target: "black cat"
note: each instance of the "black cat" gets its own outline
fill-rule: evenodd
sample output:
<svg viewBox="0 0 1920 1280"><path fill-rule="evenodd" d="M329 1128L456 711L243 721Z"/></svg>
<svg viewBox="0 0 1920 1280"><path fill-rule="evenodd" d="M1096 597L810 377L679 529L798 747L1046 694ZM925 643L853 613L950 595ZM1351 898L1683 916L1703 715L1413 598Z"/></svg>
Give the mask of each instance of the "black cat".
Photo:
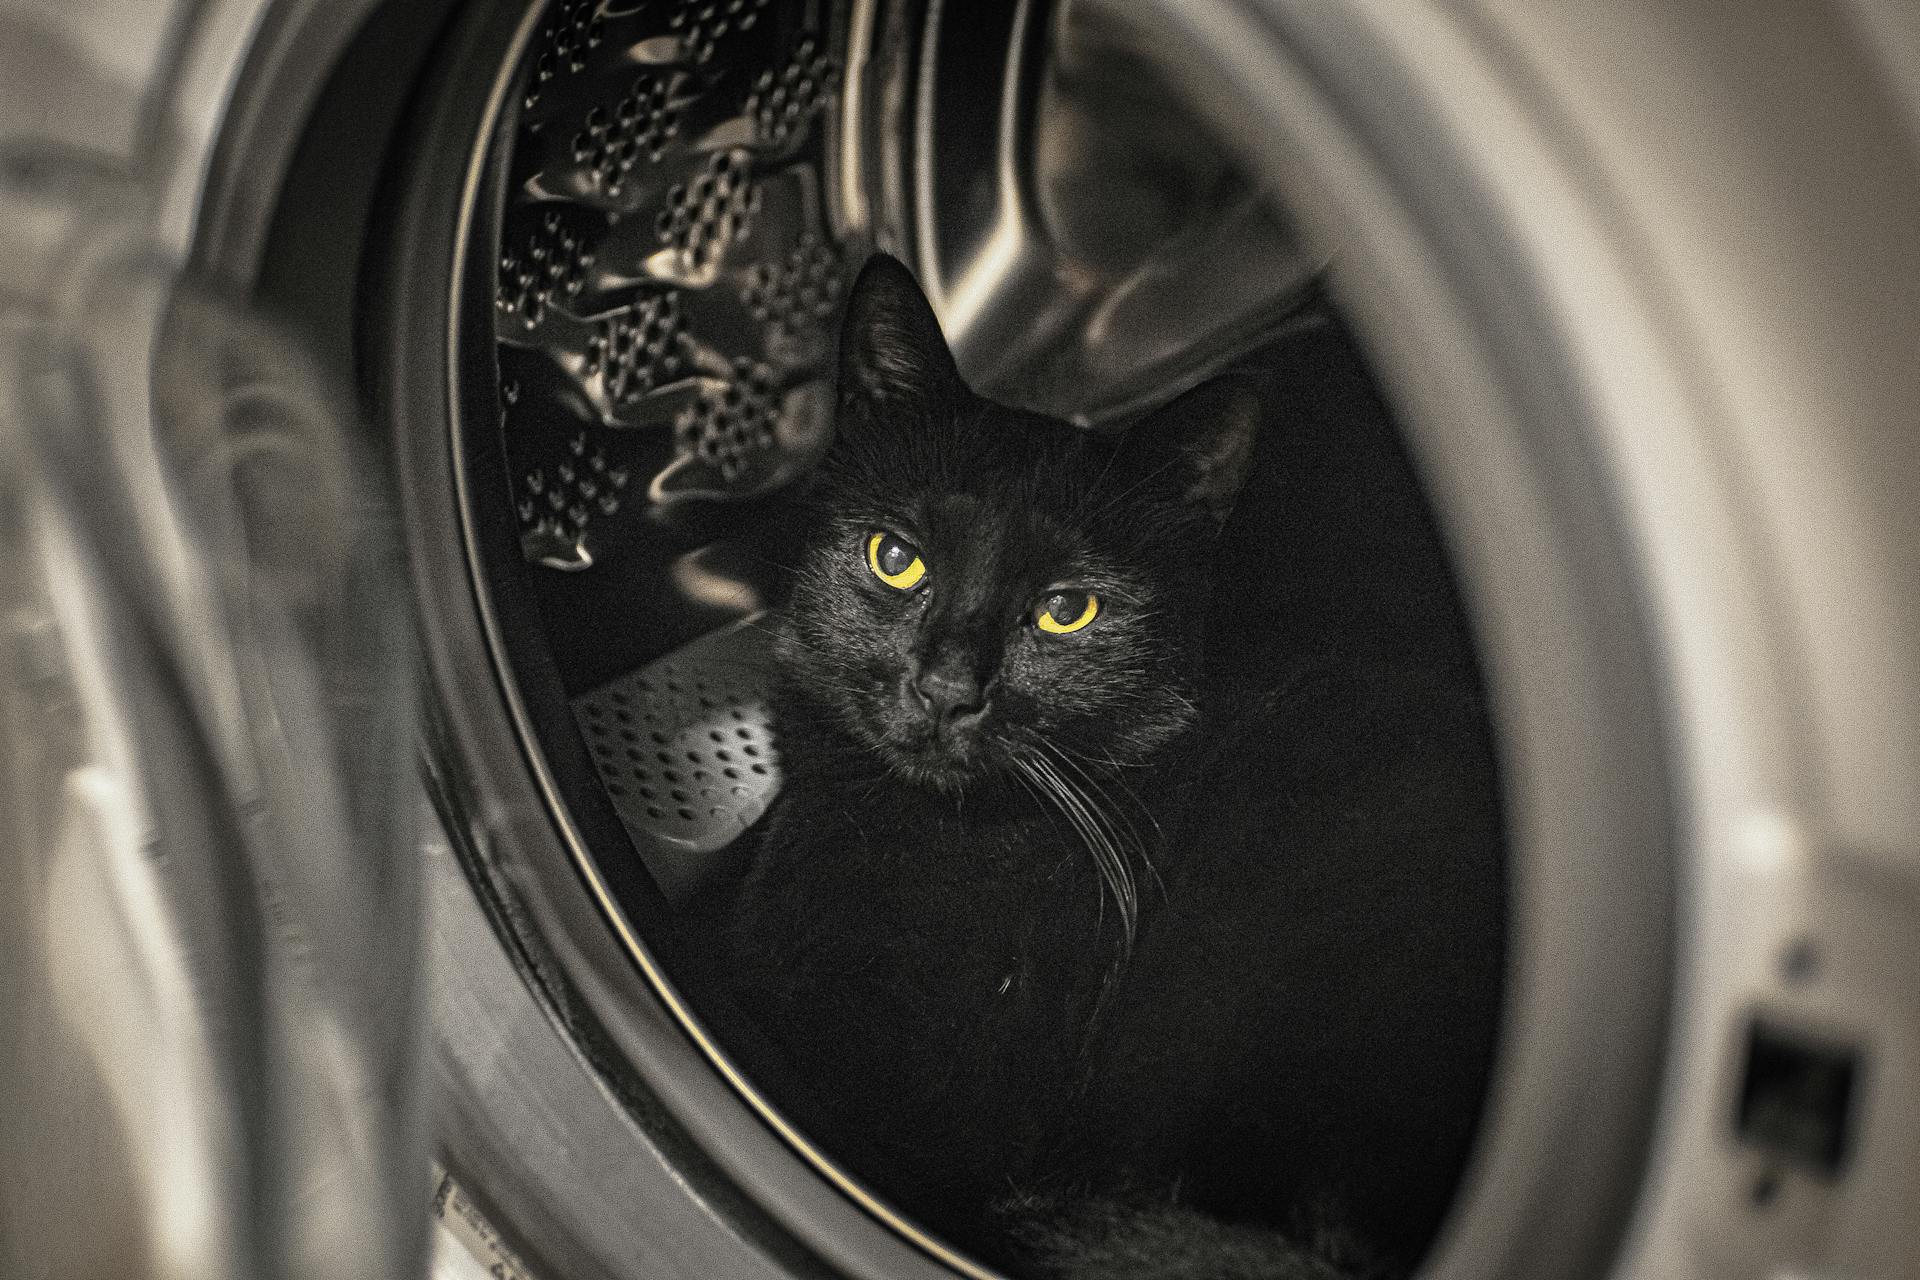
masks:
<svg viewBox="0 0 1920 1280"><path fill-rule="evenodd" d="M688 937L695 994L746 1019L728 1045L804 1131L919 1221L1002 1267L1072 1277L1324 1277L1409 1266L1434 1229L1467 1146L1491 1050L1499 965L1498 825L1485 730L1457 616L1433 608L1427 643L1392 644L1393 627L1308 626L1271 510L1229 515L1255 461L1256 424L1274 405L1243 378L1203 384L1117 439L983 401L963 386L927 302L902 266L881 256L856 281L842 334L839 432L811 491L812 525L775 628L784 787L742 875L701 902Z"/></svg>

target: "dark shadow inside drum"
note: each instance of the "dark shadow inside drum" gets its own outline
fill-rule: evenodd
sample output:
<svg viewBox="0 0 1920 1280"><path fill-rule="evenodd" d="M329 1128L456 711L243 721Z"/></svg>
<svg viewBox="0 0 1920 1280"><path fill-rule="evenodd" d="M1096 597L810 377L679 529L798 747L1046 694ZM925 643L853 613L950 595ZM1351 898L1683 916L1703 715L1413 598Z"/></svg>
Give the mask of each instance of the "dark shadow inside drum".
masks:
<svg viewBox="0 0 1920 1280"><path fill-rule="evenodd" d="M1172 175L1142 150L1121 156L1088 122L1156 119L1136 77L1097 69L1116 50L1087 38L1050 64L1013 37L1067 41L1073 31L1026 6L998 6L940 61L924 31L902 61L936 75L918 102L957 142L920 166L922 207L893 222L877 190L864 216L847 206L849 138L864 126L843 110L849 34L803 4L671 8L557 5L525 66L515 111L495 136L500 201L490 281L498 417L463 424L470 452L510 486L472 492L491 591L527 602L504 638L541 748L606 880L708 1027L780 1110L806 1121L822 1094L886 1086L792 1073L712 972L677 968L672 913L739 870L784 781L765 622L782 607L797 525L792 495L833 435L832 350L845 288L871 244L889 244L930 269L963 366L995 393L1108 426L1125 424L1229 359L1263 390L1251 472L1212 558L1203 731L1240 746L1204 780L1240 852L1163 904L1209 943L1124 994L1160 1034L1084 1094L1095 1100L1071 1137L1045 1136L1124 1178L1104 1196L1180 1205L1230 1229L1280 1232L1354 1266L1404 1274L1432 1241L1466 1160L1493 1062L1505 924L1499 788L1483 683L1444 545L1389 409L1335 309L1313 288L1261 301L1226 290L1234 258L1271 247L1257 199L1191 148ZM1057 181L1029 205L1051 230L1050 260L982 304L965 268L967 235L926 230L927 219L996 202L980 170L1029 145L1050 158ZM889 1184L885 1170L811 1130L822 1155L960 1247L1016 1270L1038 1252L1000 1237L979 1212ZM989 83L1018 108L1018 64L1040 67L1054 126L1022 132L1017 109L968 134L959 84ZM1167 335L1182 314L1171 301L1129 314L1125 301L1183 298L1197 319L1191 359ZM1085 335L1131 332L1156 361L1118 358ZM1126 107L1076 112L1074 95L1113 94ZM996 342L1022 316L1046 344ZM1011 1191L1041 1199L1078 1192L1044 1180ZM1105 209L1150 231L1123 235L1087 210ZM1233 314L1201 341L1210 296ZM938 1151L943 1135L900 1132L898 1142Z"/></svg>

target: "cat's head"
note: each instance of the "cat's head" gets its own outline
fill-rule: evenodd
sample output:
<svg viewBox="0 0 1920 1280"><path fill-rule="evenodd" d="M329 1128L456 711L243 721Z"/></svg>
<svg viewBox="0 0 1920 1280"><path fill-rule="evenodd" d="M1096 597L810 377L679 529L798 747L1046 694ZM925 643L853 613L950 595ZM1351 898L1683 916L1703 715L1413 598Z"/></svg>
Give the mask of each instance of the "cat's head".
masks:
<svg viewBox="0 0 1920 1280"><path fill-rule="evenodd" d="M897 260L876 256L851 291L841 341L838 429L814 489L818 515L788 602L778 650L790 685L906 781L950 792L1037 758L1057 769L1143 762L1191 723L1212 547L1245 475L1257 413L1257 398L1233 383L1212 383L1188 393L1117 438L987 402L964 386L926 297Z"/></svg>

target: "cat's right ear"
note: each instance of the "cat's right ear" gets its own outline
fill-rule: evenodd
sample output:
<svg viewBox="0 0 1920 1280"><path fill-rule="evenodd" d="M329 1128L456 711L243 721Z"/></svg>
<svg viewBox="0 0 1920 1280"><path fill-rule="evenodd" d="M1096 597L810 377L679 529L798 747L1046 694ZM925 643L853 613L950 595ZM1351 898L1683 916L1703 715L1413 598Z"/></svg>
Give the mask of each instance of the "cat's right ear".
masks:
<svg viewBox="0 0 1920 1280"><path fill-rule="evenodd" d="M962 386L954 360L928 300L907 268L891 255L875 254L863 267L850 292L840 335L839 396L843 407L912 411L933 403Z"/></svg>

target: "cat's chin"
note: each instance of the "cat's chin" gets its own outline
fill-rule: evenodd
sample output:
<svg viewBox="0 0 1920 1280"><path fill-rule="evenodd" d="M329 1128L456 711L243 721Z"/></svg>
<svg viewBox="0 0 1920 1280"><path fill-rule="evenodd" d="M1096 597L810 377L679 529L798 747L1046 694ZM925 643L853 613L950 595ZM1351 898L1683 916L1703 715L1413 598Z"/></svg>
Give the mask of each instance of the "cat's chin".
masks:
<svg viewBox="0 0 1920 1280"><path fill-rule="evenodd" d="M918 788L948 796L958 795L978 785L991 772L980 765L945 759L923 753L887 752L886 761L892 773L903 781Z"/></svg>
<svg viewBox="0 0 1920 1280"><path fill-rule="evenodd" d="M876 745L876 751L893 775L910 785L947 796L957 795L979 785L997 773L983 744L928 737L912 743L887 742Z"/></svg>

